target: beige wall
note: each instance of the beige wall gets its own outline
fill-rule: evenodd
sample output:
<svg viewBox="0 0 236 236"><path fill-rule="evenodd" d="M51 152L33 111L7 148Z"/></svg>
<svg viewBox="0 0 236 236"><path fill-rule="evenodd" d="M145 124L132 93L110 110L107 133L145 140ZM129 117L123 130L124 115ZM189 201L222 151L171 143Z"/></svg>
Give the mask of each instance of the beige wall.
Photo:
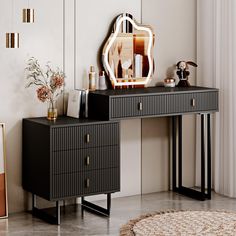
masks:
<svg viewBox="0 0 236 236"><path fill-rule="evenodd" d="M21 10L28 2L21 0L15 1L14 22L13 30L20 32L20 49L5 49L5 33L11 31L11 1L7 0L1 0L0 7L0 68L1 72L0 81L0 121L6 123L6 129L7 133L6 137L7 147L7 167L9 210L11 212L23 211L26 197L21 185L21 167L22 117L41 116L46 114L46 106L38 102L33 91L25 89L24 73L25 63L30 56L34 56L38 58L43 62L52 61L55 65L62 66L63 62L63 0L49 0L31 1L36 10L36 23L32 25L21 24ZM55 5L57 6L57 12L52 11Z"/></svg>
<svg viewBox="0 0 236 236"><path fill-rule="evenodd" d="M114 17L123 12L129 12L134 15L137 20L141 22L141 0L98 0L100 1L89 0L83 1L77 1L76 12L77 16L76 21L76 43L76 88L83 88L86 84L88 71L91 65L98 67L97 58L98 58L97 53L106 35L107 35L110 24ZM141 193L141 120L137 119L138 120L121 121L121 192L114 195L112 197L136 195ZM91 200L104 198L104 194L100 196L90 197Z"/></svg>
<svg viewBox="0 0 236 236"><path fill-rule="evenodd" d="M141 6L141 0L102 0L98 1L90 0L36 0L30 2L36 11L36 23L31 25L21 23L21 10L26 4L25 0L15 0L15 30L21 33L20 49L5 49L5 32L9 31L11 19L11 5L9 0L2 0L0 10L0 59L1 63L0 110L0 121L6 123L7 135L7 163L9 207L10 212L16 212L24 210L28 203L28 196L21 188L21 134L22 130L21 121L23 117L40 116L46 116L46 105L39 103L35 97L35 91L24 89L24 73L25 61L31 56L38 57L43 64L50 60L54 64L64 68L67 75L67 89L83 87L84 76L91 64L96 65L98 49L108 28L110 22L115 15L122 12L131 12L137 20L141 22L141 8L143 12L143 22L153 25L157 35L156 56L158 79L162 79L168 66L174 63L180 58L195 59L195 9L194 0L168 0L164 1L158 0L143 0L143 9ZM127 196L141 193L141 183L145 192L150 192L167 189L168 173L168 119L162 119L140 120L121 121L121 162L122 166L121 175L121 192L114 196ZM191 174L187 173L188 179L192 178ZM157 172L151 165L157 167Z"/></svg>
<svg viewBox="0 0 236 236"><path fill-rule="evenodd" d="M196 0L143 0L142 9L142 19L143 23L152 25L156 35L155 56L156 66L156 70L152 84L154 85L158 82L162 81L166 76L167 69L172 66L180 60L191 60L196 61ZM168 190L169 182L168 174L169 172L169 152L168 148L170 145L168 137L170 130L170 124L169 119L165 118L145 119L142 122L142 191L144 193ZM183 163L184 167L183 182L186 186L194 186L195 144L195 119L192 117L184 117L183 124L184 135ZM191 71L190 83L195 85L195 70Z"/></svg>

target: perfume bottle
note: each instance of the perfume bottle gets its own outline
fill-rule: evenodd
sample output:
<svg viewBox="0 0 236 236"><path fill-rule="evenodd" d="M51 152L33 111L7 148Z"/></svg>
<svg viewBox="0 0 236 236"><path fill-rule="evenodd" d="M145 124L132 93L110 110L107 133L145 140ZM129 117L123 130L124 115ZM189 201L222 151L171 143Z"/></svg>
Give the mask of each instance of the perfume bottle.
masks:
<svg viewBox="0 0 236 236"><path fill-rule="evenodd" d="M94 66L92 66L90 67L89 78L89 90L91 91L95 91L96 89L96 74Z"/></svg>
<svg viewBox="0 0 236 236"><path fill-rule="evenodd" d="M101 71L99 77L99 88L98 86L99 90L106 90L107 88L106 80L105 76L105 72L103 71Z"/></svg>

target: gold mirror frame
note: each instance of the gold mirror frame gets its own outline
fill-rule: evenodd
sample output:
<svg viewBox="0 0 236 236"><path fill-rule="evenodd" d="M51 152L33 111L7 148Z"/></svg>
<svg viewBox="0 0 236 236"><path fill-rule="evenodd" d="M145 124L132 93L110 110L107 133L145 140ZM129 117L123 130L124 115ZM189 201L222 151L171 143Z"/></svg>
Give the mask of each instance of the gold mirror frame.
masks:
<svg viewBox="0 0 236 236"><path fill-rule="evenodd" d="M127 13L120 15L116 18L112 33L111 34L108 38L103 49L102 56L102 58L103 66L112 83L113 87L120 86L125 86L146 85L150 80L153 74L154 68L153 52L154 42L155 36L151 27L149 26L145 26L138 23L133 19L132 15L131 15ZM141 79L139 78L132 77L130 82L130 78L120 78L116 78L115 74L111 67L109 63L109 53L119 34L122 28L122 24L127 23L125 24L130 23L135 30L147 33L149 41L148 43L147 52L148 62L149 68L147 77L142 77L142 81L137 81ZM124 82L120 82L120 80L124 80L126 79L126 81ZM134 68L131 69L134 71Z"/></svg>

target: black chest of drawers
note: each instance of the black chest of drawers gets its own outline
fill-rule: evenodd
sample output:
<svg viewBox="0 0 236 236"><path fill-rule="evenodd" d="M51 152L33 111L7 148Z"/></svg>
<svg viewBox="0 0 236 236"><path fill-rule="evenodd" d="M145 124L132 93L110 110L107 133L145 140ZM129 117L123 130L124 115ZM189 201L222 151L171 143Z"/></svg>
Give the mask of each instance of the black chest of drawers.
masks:
<svg viewBox="0 0 236 236"><path fill-rule="evenodd" d="M99 121L75 119L67 117L59 117L56 122L51 122L44 118L23 119L23 188L28 191L34 194L50 201L55 201L84 196L116 192L120 190L120 131L119 122L103 122Z"/></svg>

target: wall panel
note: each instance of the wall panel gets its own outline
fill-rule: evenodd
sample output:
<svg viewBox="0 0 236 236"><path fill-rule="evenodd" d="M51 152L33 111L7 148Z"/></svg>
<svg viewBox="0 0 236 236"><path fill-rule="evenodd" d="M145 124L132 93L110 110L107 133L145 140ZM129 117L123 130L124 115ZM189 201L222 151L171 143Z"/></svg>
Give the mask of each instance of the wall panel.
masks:
<svg viewBox="0 0 236 236"><path fill-rule="evenodd" d="M149 24L153 26L156 36L156 41L154 54L156 69L151 86L159 82L163 81L166 76L167 69L172 66L180 60L191 60L196 61L196 0L142 0L142 20L144 24ZM168 151L169 143L168 137L169 131L169 119L144 119L142 129L142 181L143 193L162 191L168 190L169 162L169 156L170 152ZM184 127L183 134L184 138L183 161L185 170L183 174L184 184L190 187L194 185L195 138L195 118L188 116L184 118ZM195 69L191 70L190 83L195 85Z"/></svg>
<svg viewBox="0 0 236 236"><path fill-rule="evenodd" d="M99 55L98 54L99 49L106 35L107 35L110 24L116 15L125 12L129 12L139 21L141 21L141 0L129 0L131 1L123 0L101 0L97 1L91 0L80 0L76 2L76 80L76 88L83 88L87 86L88 77L88 73L90 65L98 66ZM134 120L130 121L122 121L121 124L121 192L114 195L115 196L123 196L139 194L141 193L141 120ZM100 199L97 197L91 197L91 199Z"/></svg>
<svg viewBox="0 0 236 236"><path fill-rule="evenodd" d="M63 0L43 0L31 1L32 7L35 8L35 24L23 24L21 17L23 7L27 6L27 1L23 0L14 1L14 27L15 31L20 33L20 49L5 49L5 32L11 31L11 1L7 0L2 0L0 4L0 65L1 74L0 79L0 121L6 123L7 139L7 163L8 185L9 211L14 212L22 211L27 203L27 196L24 192L21 185L21 160L22 128L21 121L23 117L40 116L45 116L47 111L47 105L41 103L37 100L35 90L33 89L25 89L24 69L28 58L33 56L39 59L42 64L51 61L54 65L63 67Z"/></svg>
<svg viewBox="0 0 236 236"><path fill-rule="evenodd" d="M37 101L34 89L25 89L24 71L26 60L31 56L36 56L43 65L48 61L63 68L67 74L66 83L67 90L74 88L82 88L86 86L87 76L90 64L97 66L98 60L97 53L112 20L117 14L124 12L131 12L139 22L143 14L143 22L154 26L157 36L155 54L157 69L153 83L164 78L167 67L182 58L194 60L196 56L195 49L195 0L168 0L164 1L158 0L142 0L143 8L141 6L141 0L102 0L98 1L90 0L39 0L31 1L31 6L35 8L35 24L21 24L21 10L28 2L24 0L15 0L14 13L14 29L20 33L20 49L5 49L5 32L11 31L11 0L2 0L0 6L0 66L1 72L0 83L0 121L6 123L7 139L7 161L9 208L10 212L23 211L28 204L28 195L22 190L21 181L21 134L22 130L21 121L23 117L42 116L46 115L47 106ZM164 119L145 119L141 126L141 119L121 121L121 192L114 196L127 196L141 193L141 182L144 187L143 193L165 190L167 185L166 174L168 170L168 150L158 152L155 147L168 147L168 121ZM187 172L186 177L190 176L190 185L192 180L191 173ZM186 152L188 156L194 149L190 148ZM193 166L192 159L186 163ZM151 166L156 166L157 170L152 170ZM194 71L191 81L194 82ZM143 162L141 166L141 156L143 156ZM190 125L195 126L190 119ZM150 182L154 179L159 181ZM155 125L155 129L151 129Z"/></svg>

